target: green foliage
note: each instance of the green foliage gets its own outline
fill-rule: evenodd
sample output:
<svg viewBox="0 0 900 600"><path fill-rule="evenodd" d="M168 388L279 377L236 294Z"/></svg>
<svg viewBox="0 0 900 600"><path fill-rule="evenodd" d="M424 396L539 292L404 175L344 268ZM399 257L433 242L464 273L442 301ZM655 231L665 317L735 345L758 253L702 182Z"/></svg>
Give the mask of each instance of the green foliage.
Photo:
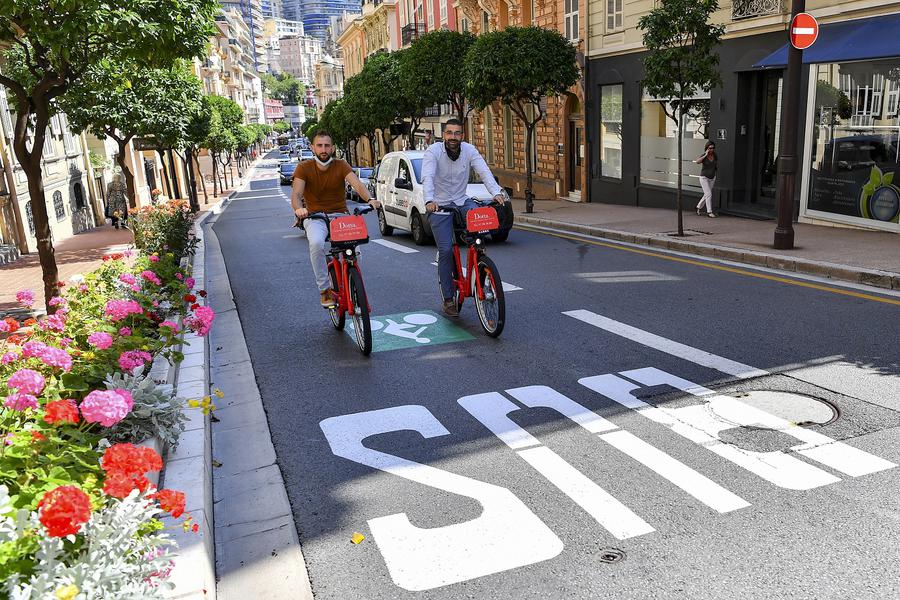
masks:
<svg viewBox="0 0 900 600"><path fill-rule="evenodd" d="M843 119L849 119L852 113L852 107L851 102L847 95L826 81L818 80L816 86L816 107L817 111L821 106L830 107L836 110L833 115L833 125L836 125L838 118Z"/></svg>
<svg viewBox="0 0 900 600"><path fill-rule="evenodd" d="M108 376L105 382L107 389L126 389L131 393L134 403L132 411L121 421L109 429L108 439L113 442L124 442L137 443L147 439L158 438L174 452L177 448L180 436L184 431L188 419L186 401L174 395L171 386L160 386L146 376L116 373Z"/></svg>
<svg viewBox="0 0 900 600"><path fill-rule="evenodd" d="M284 121L279 121L274 124L274 130L276 133L283 134L288 132L292 130L292 128L290 124Z"/></svg>
<svg viewBox="0 0 900 600"><path fill-rule="evenodd" d="M466 90L470 101L480 110L497 100L509 105L524 122L524 106L528 103L538 106L541 98L564 93L579 80L580 75L576 63L575 49L558 31L532 27L511 27L479 36L469 50L465 58L464 72L467 82Z"/></svg>
<svg viewBox="0 0 900 600"><path fill-rule="evenodd" d="M411 93L420 95L422 101L430 105L441 103L451 103L455 108L460 115L465 105L466 91L466 79L462 57L466 56L476 38L470 33L462 33L445 30L435 30L416 39L406 51L407 56L401 61L402 85L410 90L403 95Z"/></svg>
<svg viewBox="0 0 900 600"><path fill-rule="evenodd" d="M239 129L239 133L237 137L237 147L243 151L245 151L257 141L258 134L256 129L249 125L247 126L243 126Z"/></svg>
<svg viewBox="0 0 900 600"><path fill-rule="evenodd" d="M266 73L261 75L262 82L268 97L275 99L280 100L285 104L296 105L305 97L305 87L300 81L291 75L286 73L281 73L276 76Z"/></svg>
<svg viewBox="0 0 900 600"><path fill-rule="evenodd" d="M136 247L148 254L154 254L161 256L172 252L176 261L187 255L192 255L198 241L190 235L194 219L193 213L185 202L171 201L157 206L147 206L134 213L130 221L134 236Z"/></svg>
<svg viewBox="0 0 900 600"><path fill-rule="evenodd" d="M271 125L255 123L248 126L254 133L255 138L254 141L257 142L262 142L273 132L273 128Z"/></svg>
<svg viewBox="0 0 900 600"><path fill-rule="evenodd" d="M92 166L94 170L100 171L104 170L108 168L112 165L112 161L109 159L91 150L89 153L89 159Z"/></svg>
<svg viewBox="0 0 900 600"><path fill-rule="evenodd" d="M669 103L673 110L668 116L676 121L674 112L680 105L685 111L690 109L692 104L691 97L701 90L706 91L721 84L721 77L718 71L719 57L713 50L719 44L724 31L724 26L710 24L710 17L718 8L717 0L662 0L652 11L639 19L638 28L643 30L643 42L648 52L643 59L644 77L642 84L646 92L655 98L670 99Z"/></svg>

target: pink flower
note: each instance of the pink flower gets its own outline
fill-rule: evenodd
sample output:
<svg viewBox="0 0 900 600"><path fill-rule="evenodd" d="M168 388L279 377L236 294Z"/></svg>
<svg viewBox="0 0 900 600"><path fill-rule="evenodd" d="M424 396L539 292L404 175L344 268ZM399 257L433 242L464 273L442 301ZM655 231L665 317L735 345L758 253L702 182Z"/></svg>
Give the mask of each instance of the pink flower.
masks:
<svg viewBox="0 0 900 600"><path fill-rule="evenodd" d="M85 284L81 284L78 289L79 291L83 293L88 291L89 289L87 285Z"/></svg>
<svg viewBox="0 0 900 600"><path fill-rule="evenodd" d="M131 336L132 332L131 328L126 327L122 327L119 331L119 335L125 337Z"/></svg>
<svg viewBox="0 0 900 600"><path fill-rule="evenodd" d="M37 341L28 341L23 346L23 356L27 358L39 357L43 354L47 347L44 343Z"/></svg>
<svg viewBox="0 0 900 600"><path fill-rule="evenodd" d="M177 324L173 322L169 321L164 321L159 324L160 328L164 327L168 327L172 329L172 331L177 333L179 330L179 328Z"/></svg>
<svg viewBox="0 0 900 600"><path fill-rule="evenodd" d="M137 283L135 276L129 273L124 273L119 276L119 280L131 286Z"/></svg>
<svg viewBox="0 0 900 600"><path fill-rule="evenodd" d="M130 257L134 255L134 254L133 250L129 249L125 249L122 253L124 257Z"/></svg>
<svg viewBox="0 0 900 600"><path fill-rule="evenodd" d="M48 366L59 368L65 372L69 372L72 366L73 362L72 358L65 349L47 347L39 358Z"/></svg>
<svg viewBox="0 0 900 600"><path fill-rule="evenodd" d="M60 332L64 331L65 325L65 320L63 316L57 313L48 316L39 322L39 326L43 331L52 330Z"/></svg>
<svg viewBox="0 0 900 600"><path fill-rule="evenodd" d="M141 277L147 281L151 282L158 286L161 285L161 281L157 275L152 271L146 270L141 273Z"/></svg>
<svg viewBox="0 0 900 600"><path fill-rule="evenodd" d="M193 278L189 277L185 280L185 284L189 291L193 289L195 284L195 280Z"/></svg>
<svg viewBox="0 0 900 600"><path fill-rule="evenodd" d="M177 279L180 281L183 281L184 277L181 272L176 272L175 277Z"/></svg>
<svg viewBox="0 0 900 600"><path fill-rule="evenodd" d="M204 336L208 333L215 318L215 314L213 310L207 306L199 306L194 311L193 315L185 320L185 325L200 336Z"/></svg>
<svg viewBox="0 0 900 600"><path fill-rule="evenodd" d="M11 328L10 324L5 320L0 320L0 332L9 332Z"/></svg>
<svg viewBox="0 0 900 600"><path fill-rule="evenodd" d="M15 352L6 352L0 359L0 364L5 365L9 364L19 359L20 355Z"/></svg>
<svg viewBox="0 0 900 600"><path fill-rule="evenodd" d="M20 369L10 376L7 382L8 387L24 394L39 395L45 387L45 378L35 371L30 369Z"/></svg>
<svg viewBox="0 0 900 600"><path fill-rule="evenodd" d="M36 409L38 405L37 399L34 395L23 393L15 393L7 397L4 406L11 409L21 411L28 409Z"/></svg>
<svg viewBox="0 0 900 600"><path fill-rule="evenodd" d="M49 306L56 306L60 305L64 306L67 304L67 300L64 298L60 296L55 296L48 302Z"/></svg>
<svg viewBox="0 0 900 600"><path fill-rule="evenodd" d="M159 262L160 258L156 255L151 255L149 258L150 261L155 263Z"/></svg>
<svg viewBox="0 0 900 600"><path fill-rule="evenodd" d="M109 333L103 332L95 332L90 335L87 340L89 344L100 350L104 350L110 347L113 342L113 338Z"/></svg>
<svg viewBox="0 0 900 600"><path fill-rule="evenodd" d="M106 427L111 427L126 417L133 407L133 400L128 390L117 389L106 391L96 390L88 394L79 406L85 422L98 423Z"/></svg>
<svg viewBox="0 0 900 600"><path fill-rule="evenodd" d="M35 301L34 293L30 290L25 289L20 291L16 293L16 299L22 306L27 307L31 307Z"/></svg>
<svg viewBox="0 0 900 600"><path fill-rule="evenodd" d="M68 346L72 344L73 340L70 338L64 337L59 340L60 346L64 347L62 348L67 348Z"/></svg>
<svg viewBox="0 0 900 600"><path fill-rule="evenodd" d="M140 350L130 350L122 353L118 360L119 365L123 371L131 373L136 369L143 366L147 362L152 362L152 357L148 352Z"/></svg>
<svg viewBox="0 0 900 600"><path fill-rule="evenodd" d="M139 314L143 312L143 310L138 302L131 300L109 300L106 305L105 312L114 321L118 321L124 319L130 314Z"/></svg>

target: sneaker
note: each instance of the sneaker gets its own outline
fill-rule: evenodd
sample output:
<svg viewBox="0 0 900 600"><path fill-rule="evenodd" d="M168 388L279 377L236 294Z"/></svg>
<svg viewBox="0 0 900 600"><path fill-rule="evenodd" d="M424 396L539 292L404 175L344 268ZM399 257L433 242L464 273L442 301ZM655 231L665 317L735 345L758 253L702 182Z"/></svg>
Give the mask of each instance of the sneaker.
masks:
<svg viewBox="0 0 900 600"><path fill-rule="evenodd" d="M334 292L331 290L326 290L321 292L320 297L320 301L323 308L333 308L337 305Z"/></svg>
<svg viewBox="0 0 900 600"><path fill-rule="evenodd" d="M714 213L709 213L707 216L710 218L717 218L717 215Z"/></svg>
<svg viewBox="0 0 900 600"><path fill-rule="evenodd" d="M443 312L449 316L455 317L459 317L459 311L455 301L451 299L452 300L445 300L443 303Z"/></svg>

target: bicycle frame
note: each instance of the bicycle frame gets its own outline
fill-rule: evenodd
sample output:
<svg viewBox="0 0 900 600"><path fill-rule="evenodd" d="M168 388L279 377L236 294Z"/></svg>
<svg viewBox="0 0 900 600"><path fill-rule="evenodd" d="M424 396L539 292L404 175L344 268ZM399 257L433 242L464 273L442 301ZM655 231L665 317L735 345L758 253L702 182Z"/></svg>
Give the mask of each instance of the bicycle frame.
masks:
<svg viewBox="0 0 900 600"><path fill-rule="evenodd" d="M362 274L359 264L355 247L338 246L338 247L332 246L330 252L331 258L328 262L328 267L333 268L337 276L338 290L338 305L336 309L340 314L345 313L351 313L355 312L355 306L349 291L349 268L352 264ZM366 293L366 305L371 313L371 305Z"/></svg>
<svg viewBox="0 0 900 600"><path fill-rule="evenodd" d="M473 266L477 271L477 264L479 255L485 253L478 242L474 240L467 244L466 269L463 271L460 248L458 240L454 239L453 249L454 261L457 273L453 280L459 291L459 296L461 300L472 296L472 288ZM482 301L485 297L483 288L481 284L481 278L475 276L477 298Z"/></svg>

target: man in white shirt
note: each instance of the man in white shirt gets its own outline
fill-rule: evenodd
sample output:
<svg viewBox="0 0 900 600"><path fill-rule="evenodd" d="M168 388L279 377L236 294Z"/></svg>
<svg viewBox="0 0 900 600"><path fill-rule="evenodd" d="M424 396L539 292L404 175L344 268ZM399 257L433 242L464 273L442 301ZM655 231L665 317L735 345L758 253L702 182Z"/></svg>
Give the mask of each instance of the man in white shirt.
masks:
<svg viewBox="0 0 900 600"><path fill-rule="evenodd" d="M438 248L438 270L443 299L443 311L450 316L458 316L458 311L453 298L454 294L452 245L453 241L453 214L435 212L439 207L454 205L460 208L464 218L467 211L478 206L466 193L470 170L474 169L496 201L501 204L505 202L501 187L497 183L484 159L473 145L462 141L463 135L462 123L456 119L450 119L445 125L442 143L432 144L425 152L422 169L425 205L430 226Z"/></svg>

